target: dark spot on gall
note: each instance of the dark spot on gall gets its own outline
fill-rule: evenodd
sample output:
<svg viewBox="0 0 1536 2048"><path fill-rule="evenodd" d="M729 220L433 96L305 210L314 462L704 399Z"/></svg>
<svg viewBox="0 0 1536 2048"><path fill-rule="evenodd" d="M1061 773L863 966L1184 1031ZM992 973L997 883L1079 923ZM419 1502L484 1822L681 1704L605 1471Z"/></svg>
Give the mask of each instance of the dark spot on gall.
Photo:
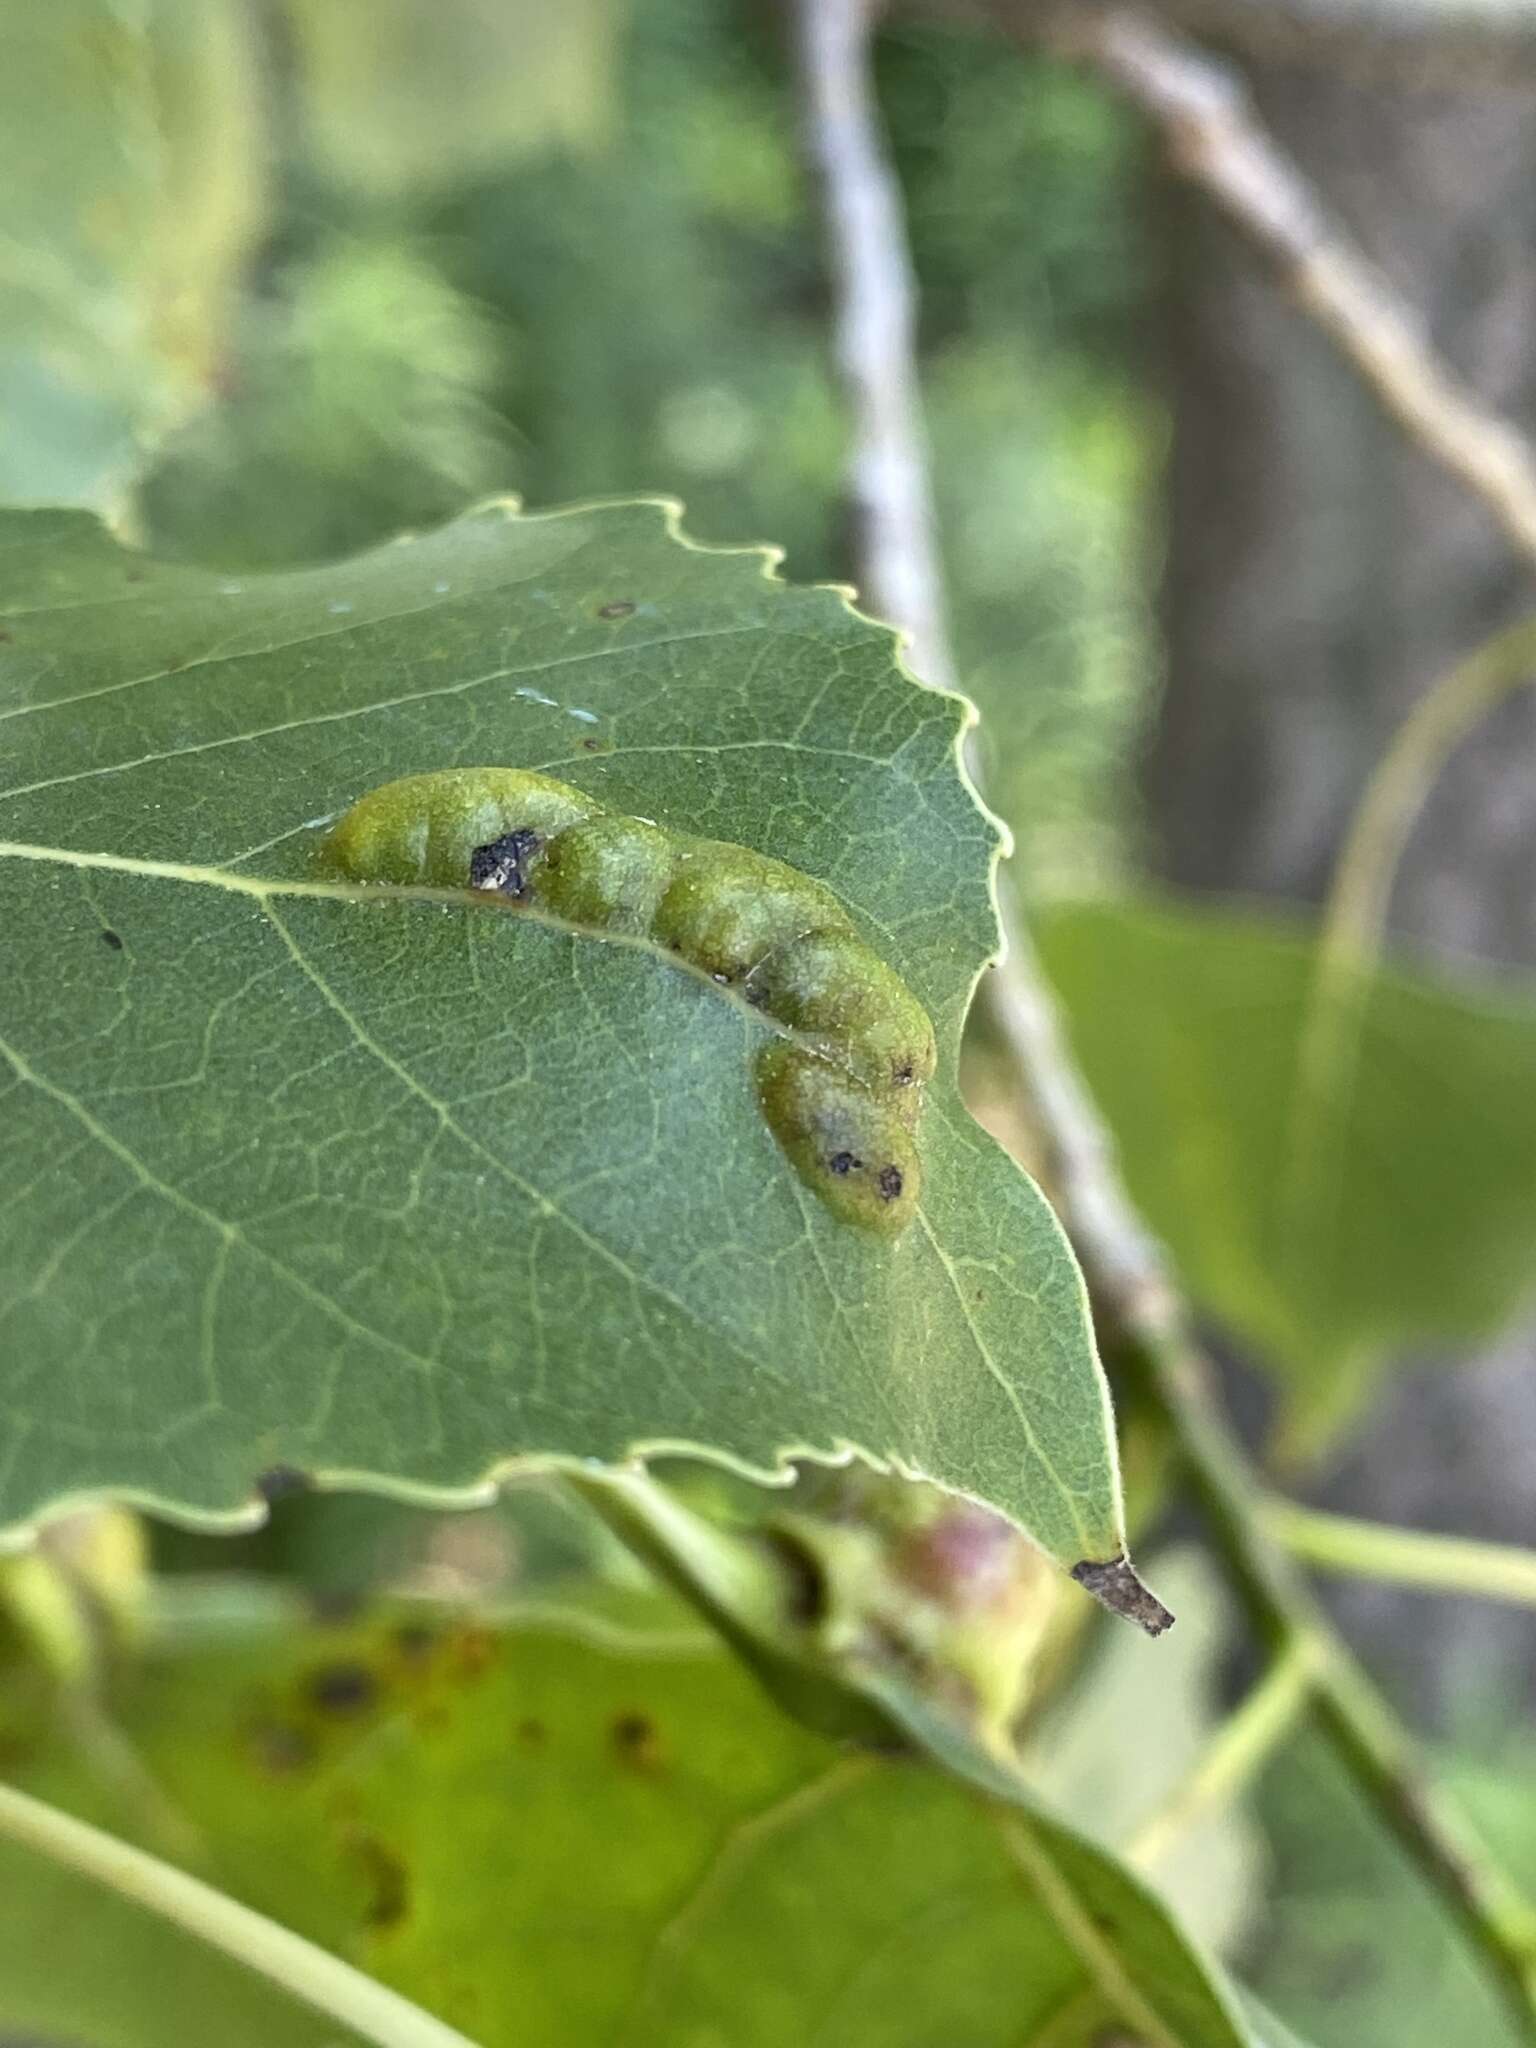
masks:
<svg viewBox="0 0 1536 2048"><path fill-rule="evenodd" d="M878 1188L883 1200L892 1201L899 1197L903 1190L904 1178L900 1169L894 1165L888 1165L882 1168L878 1176Z"/></svg>
<svg viewBox="0 0 1536 2048"><path fill-rule="evenodd" d="M342 1716L350 1716L367 1711L378 1698L378 1684L372 1672L360 1663L342 1662L317 1669L308 1675L306 1689L309 1702L322 1712Z"/></svg>
<svg viewBox="0 0 1536 2048"><path fill-rule="evenodd" d="M493 841L472 849L468 881L472 888L502 894L516 900L523 900L529 891L525 865L543 846L543 836L536 832L525 828L512 831Z"/></svg>
<svg viewBox="0 0 1536 2048"><path fill-rule="evenodd" d="M101 940L113 951L121 951L124 947L124 941L115 930L103 928L100 933Z"/></svg>
<svg viewBox="0 0 1536 2048"><path fill-rule="evenodd" d="M277 1465L258 1475L256 1482L257 1491L269 1504L306 1492L310 1486L307 1476L294 1466Z"/></svg>
<svg viewBox="0 0 1536 2048"><path fill-rule="evenodd" d="M831 1155L826 1162L832 1174L842 1177L859 1168L863 1163L852 1153L845 1150Z"/></svg>
<svg viewBox="0 0 1536 2048"><path fill-rule="evenodd" d="M915 1078L914 1071L911 1061L906 1061L896 1066L893 1073L893 1079L896 1085L905 1086L911 1085Z"/></svg>
<svg viewBox="0 0 1536 2048"><path fill-rule="evenodd" d="M586 751L595 753L601 750L603 742L588 736L580 742L581 748Z"/></svg>
<svg viewBox="0 0 1536 2048"><path fill-rule="evenodd" d="M597 616L606 620L614 620L629 617L636 611L636 605L632 600L612 600L599 607Z"/></svg>
<svg viewBox="0 0 1536 2048"><path fill-rule="evenodd" d="M633 1767L642 1770L653 1768L659 1760L659 1741L657 1728L648 1716L638 1711L630 1711L617 1715L609 1728L613 1747L621 1760Z"/></svg>

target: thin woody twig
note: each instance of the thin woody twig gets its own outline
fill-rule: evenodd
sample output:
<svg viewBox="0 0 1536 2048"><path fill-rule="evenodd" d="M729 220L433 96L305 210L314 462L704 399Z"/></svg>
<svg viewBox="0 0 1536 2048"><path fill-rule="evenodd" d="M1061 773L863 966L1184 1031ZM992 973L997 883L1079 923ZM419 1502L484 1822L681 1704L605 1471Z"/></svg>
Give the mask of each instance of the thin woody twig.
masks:
<svg viewBox="0 0 1536 2048"><path fill-rule="evenodd" d="M1305 1653L1317 1720L1373 1805L1484 1958L1522 2041L1536 2045L1536 1916L1427 1787L1413 1744L1334 1631L1263 1519L1263 1497L1248 1459L1221 1407L1162 1258L1120 1184L1110 1139L1062 1041L1052 1001L1007 898L1000 906L1011 945L989 992L1054 1159L1062 1209L1106 1329L1140 1372L1172 1435L1249 1620L1277 1657ZM802 83L828 220L840 353L852 403L864 587L901 622L920 628L923 671L934 680L954 670L943 632L937 547L928 496L913 351L911 268L899 198L882 148L869 74L868 0L796 0ZM1404 409L1427 413L1449 458L1499 504L1525 547L1536 551L1536 481L1522 450L1439 372L1432 359L1392 321L1361 354L1388 375ZM1266 214L1278 252L1300 233L1313 288L1334 308L1340 333L1352 332L1350 313L1375 303L1345 266L1318 264L1313 214L1274 203ZM1206 147L1234 147L1229 104L1205 93L1179 103ZM1130 74L1168 79L1159 61L1167 42L1129 34L1112 45ZM910 586L925 598L919 614L903 614L898 593ZM1478 430L1470 457L1458 437L1469 416ZM884 487L895 494L883 508L869 500ZM1239 168L1255 170L1239 146ZM1103 21L1134 21L1117 10Z"/></svg>
<svg viewBox="0 0 1536 2048"><path fill-rule="evenodd" d="M1156 16L1186 32L1210 36L1243 55L1421 88L1498 87L1528 88L1532 56L1536 49L1536 18L1526 0L1155 0Z"/></svg>
<svg viewBox="0 0 1536 2048"><path fill-rule="evenodd" d="M854 552L861 569L861 593L872 611L906 631L913 670L936 687L954 688L955 674L943 609L929 466L915 377L915 292L898 188L883 147L865 55L872 0L797 0L795 30L807 144L818 178L836 292L832 337L850 415L849 493L855 526Z"/></svg>
<svg viewBox="0 0 1536 2048"><path fill-rule="evenodd" d="M1415 317L1328 212L1300 171L1266 133L1242 83L1232 71L1136 8L1085 6L1057 14L1050 40L1061 52L1087 62L1161 126L1174 168L1200 187L1271 262L1290 297L1329 335L1386 409L1417 443L1484 503L1515 550L1536 562L1536 451L1520 432L1481 401L1436 354Z"/></svg>

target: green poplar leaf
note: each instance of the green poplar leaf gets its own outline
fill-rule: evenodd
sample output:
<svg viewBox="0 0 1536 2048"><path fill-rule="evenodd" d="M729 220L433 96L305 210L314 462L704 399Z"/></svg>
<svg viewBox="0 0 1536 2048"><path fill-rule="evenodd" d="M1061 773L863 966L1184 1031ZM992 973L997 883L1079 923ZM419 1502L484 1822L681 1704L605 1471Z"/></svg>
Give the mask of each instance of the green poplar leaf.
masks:
<svg viewBox="0 0 1536 2048"><path fill-rule="evenodd" d="M1322 1111L1307 1125L1301 1093L1303 1051L1319 1003L1317 946L1297 924L1172 900L1057 906L1036 920L1042 957L1061 995L1074 1053L1111 1123L1133 1199L1170 1248L1194 1297L1251 1345L1285 1383L1297 1440L1321 1440L1355 1415L1386 1363L1416 1348L1483 1340L1530 1303L1536 1214L1536 994L1528 977L1456 981L1403 961L1364 966L1344 983L1337 1055L1321 1076Z"/></svg>
<svg viewBox="0 0 1536 2048"><path fill-rule="evenodd" d="M955 1083L956 1046L974 982L998 940L989 887L999 839L958 766L965 702L912 684L891 636L828 589L783 586L760 551L704 551L679 539L668 507L642 502L526 518L504 503L339 565L239 579L132 555L81 514L13 514L0 521L0 884L9 971L0 987L0 1524L66 1499L116 1494L197 1520L249 1519L263 1469L295 1466L329 1481L467 1501L513 1460L614 1459L655 1446L702 1452L767 1475L792 1451L835 1457L851 1447L999 1507L1068 1567L1123 1553L1111 1421L1077 1265L1041 1193L964 1112ZM343 885L315 867L323 825L365 791L408 772L487 763L542 769L619 810L786 860L831 888L934 1019L941 1056L920 1129L925 1192L913 1227L889 1242L839 1221L798 1179L763 1122L751 1070L772 1023L647 940L618 941L470 899Z"/></svg>

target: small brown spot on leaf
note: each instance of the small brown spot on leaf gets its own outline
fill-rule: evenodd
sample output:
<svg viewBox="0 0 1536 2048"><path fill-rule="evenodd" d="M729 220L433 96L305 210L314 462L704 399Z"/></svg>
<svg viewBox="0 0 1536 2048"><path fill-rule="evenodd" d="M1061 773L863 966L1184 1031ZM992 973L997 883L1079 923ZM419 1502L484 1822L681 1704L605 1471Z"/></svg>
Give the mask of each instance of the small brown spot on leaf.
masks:
<svg viewBox="0 0 1536 2048"><path fill-rule="evenodd" d="M827 1162L830 1171L837 1176L842 1177L857 1169L862 1163L852 1152L844 1150L831 1155Z"/></svg>
<svg viewBox="0 0 1536 2048"><path fill-rule="evenodd" d="M453 1649L455 1666L458 1674L467 1679L479 1679L493 1662L495 1653L495 1639L487 1629L472 1628L463 1630L454 1638Z"/></svg>
<svg viewBox="0 0 1536 2048"><path fill-rule="evenodd" d="M361 1714L371 1708L377 1700L379 1688L374 1674L363 1664L356 1662L340 1662L318 1668L309 1674L306 1683L306 1693L311 1704L323 1713L344 1717Z"/></svg>
<svg viewBox="0 0 1536 2048"><path fill-rule="evenodd" d="M101 940L113 951L123 951L124 942L120 935L114 930L107 928L103 928L100 933Z"/></svg>
<svg viewBox="0 0 1536 2048"><path fill-rule="evenodd" d="M251 1745L258 1767L274 1775L289 1775L305 1768L314 1761L314 1744L303 1731L281 1722L267 1722L258 1725L252 1732Z"/></svg>
<svg viewBox="0 0 1536 2048"><path fill-rule="evenodd" d="M611 1725L610 1734L615 1752L623 1763L636 1770L647 1771L655 1769L660 1761L659 1735L655 1725L647 1715L639 1711L629 1711L617 1715Z"/></svg>
<svg viewBox="0 0 1536 2048"><path fill-rule="evenodd" d="M894 1165L887 1165L881 1169L878 1178L878 1189L883 1199L889 1201L895 1200L901 1195L904 1184L904 1178L900 1169Z"/></svg>
<svg viewBox="0 0 1536 2048"><path fill-rule="evenodd" d="M625 599L617 599L608 602L599 607L597 616L606 620L615 620L632 616L637 607L633 601Z"/></svg>
<svg viewBox="0 0 1536 2048"><path fill-rule="evenodd" d="M407 1868L399 1855L372 1835L364 1834L354 1837L350 1845L353 1853L364 1866L371 1894L364 1909L365 1924L377 1929L395 1926L405 1917L409 1906L409 1884Z"/></svg>
<svg viewBox="0 0 1536 2048"><path fill-rule="evenodd" d="M516 1732L518 1741L528 1748L540 1748L546 1739L547 1731L544 1723L534 1717L523 1718L517 1725Z"/></svg>
<svg viewBox="0 0 1536 2048"><path fill-rule="evenodd" d="M259 1475L256 1482L257 1490L266 1501L272 1503L307 1491L309 1483L305 1474L296 1467L280 1465L268 1469Z"/></svg>

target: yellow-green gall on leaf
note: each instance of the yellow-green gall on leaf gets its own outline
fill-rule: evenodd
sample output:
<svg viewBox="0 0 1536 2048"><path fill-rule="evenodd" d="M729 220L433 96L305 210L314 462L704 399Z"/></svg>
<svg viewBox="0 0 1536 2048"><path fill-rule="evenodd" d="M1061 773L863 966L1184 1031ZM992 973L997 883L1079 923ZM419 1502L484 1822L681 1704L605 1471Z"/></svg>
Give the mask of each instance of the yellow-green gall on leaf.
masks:
<svg viewBox="0 0 1536 2048"><path fill-rule="evenodd" d="M851 929L841 902L826 888L790 866L731 843L689 838L677 842L681 857L672 881L658 907L652 935L705 971L729 982L741 979L775 947L818 927Z"/></svg>
<svg viewBox="0 0 1536 2048"><path fill-rule="evenodd" d="M921 1185L920 1164L913 1135L897 1109L829 1061L793 1046L778 1043L759 1053L755 1076L764 1119L799 1176L841 1221L893 1238L906 1229L917 1212Z"/></svg>
<svg viewBox="0 0 1536 2048"><path fill-rule="evenodd" d="M484 767L431 772L402 778L377 788L355 802L326 836L320 854L324 867L353 881L444 887L503 887L501 881L486 879L495 863L476 863L475 854L519 835L528 835L521 850L527 859L552 835L598 812L601 807L581 792L551 778L514 768Z"/></svg>
<svg viewBox="0 0 1536 2048"><path fill-rule="evenodd" d="M539 867L535 895L540 906L577 924L639 935L648 933L678 861L675 837L642 820L608 813L563 831L548 843Z"/></svg>
<svg viewBox="0 0 1536 2048"><path fill-rule="evenodd" d="M384 785L355 802L328 834L320 853L325 870L355 881L481 890L547 911L588 932L648 936L703 972L736 986L764 1013L796 1034L795 1044L775 1043L759 1054L756 1083L764 1116L793 1167L839 1219L890 1238L906 1228L916 1210L921 1172L913 1134L936 1055L931 1021L900 977L858 937L840 901L825 886L784 863L739 846L669 832L641 819L608 812L582 792L535 772L499 766L423 773Z"/></svg>
<svg viewBox="0 0 1536 2048"><path fill-rule="evenodd" d="M902 978L857 935L847 930L815 931L776 948L749 974L743 992L767 1013L800 1032L825 1040L832 1054L878 1094L893 1094L906 1115L916 1115L922 1086L932 1077L938 1060L932 1020Z"/></svg>

